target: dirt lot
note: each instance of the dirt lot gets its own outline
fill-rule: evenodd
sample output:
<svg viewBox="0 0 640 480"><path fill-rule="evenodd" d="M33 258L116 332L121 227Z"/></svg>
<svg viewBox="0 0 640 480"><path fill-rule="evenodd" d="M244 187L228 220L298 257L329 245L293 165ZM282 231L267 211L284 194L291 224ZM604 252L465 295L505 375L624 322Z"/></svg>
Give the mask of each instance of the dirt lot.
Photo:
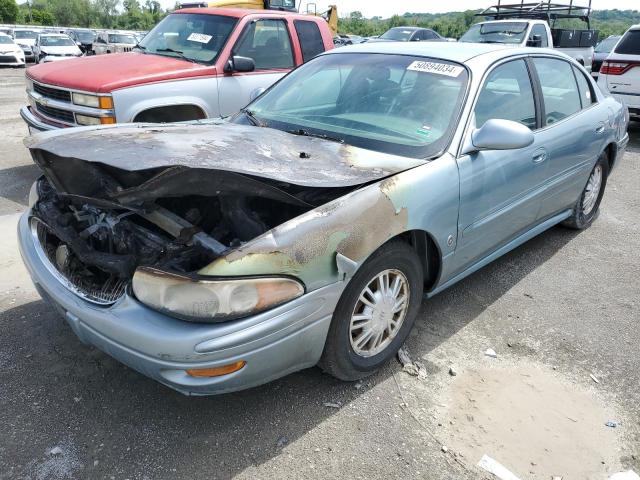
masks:
<svg viewBox="0 0 640 480"><path fill-rule="evenodd" d="M260 388L220 397L187 398L137 374L99 351L82 345L59 316L37 296L22 266L15 242L17 214L25 209L29 187L37 173L20 141L27 131L17 112L25 100L22 70L0 69L0 122L3 134L0 163L0 304L0 479L26 478L35 479L93 478L117 479L270 478L414 478L445 479L486 478L476 464L485 453L523 479L603 479L628 467L640 472L640 303L640 125L632 126L632 145L610 180L599 220L582 234L555 227L425 304L407 346L412 357L426 365L426 379L408 376L396 361L363 383L342 384L313 367ZM484 355L488 347L497 351L497 359Z"/></svg>

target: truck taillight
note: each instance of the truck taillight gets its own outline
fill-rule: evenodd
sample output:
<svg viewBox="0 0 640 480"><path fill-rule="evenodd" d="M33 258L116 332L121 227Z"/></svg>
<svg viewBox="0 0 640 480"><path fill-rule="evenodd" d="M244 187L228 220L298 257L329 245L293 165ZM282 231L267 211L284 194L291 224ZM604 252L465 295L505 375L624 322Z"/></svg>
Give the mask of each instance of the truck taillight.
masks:
<svg viewBox="0 0 640 480"><path fill-rule="evenodd" d="M623 74L635 66L635 64L626 62L619 62L605 61L601 67L600 74L615 75L621 75Z"/></svg>

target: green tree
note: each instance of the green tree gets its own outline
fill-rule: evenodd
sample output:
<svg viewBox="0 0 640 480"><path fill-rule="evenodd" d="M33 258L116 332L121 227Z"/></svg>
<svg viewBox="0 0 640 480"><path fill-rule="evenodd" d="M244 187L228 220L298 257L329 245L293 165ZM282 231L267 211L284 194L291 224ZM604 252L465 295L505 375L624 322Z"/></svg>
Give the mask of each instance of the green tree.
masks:
<svg viewBox="0 0 640 480"><path fill-rule="evenodd" d="M17 4L15 0L0 0L0 23L6 23L10 24L12 23L16 23L18 17L19 9Z"/></svg>

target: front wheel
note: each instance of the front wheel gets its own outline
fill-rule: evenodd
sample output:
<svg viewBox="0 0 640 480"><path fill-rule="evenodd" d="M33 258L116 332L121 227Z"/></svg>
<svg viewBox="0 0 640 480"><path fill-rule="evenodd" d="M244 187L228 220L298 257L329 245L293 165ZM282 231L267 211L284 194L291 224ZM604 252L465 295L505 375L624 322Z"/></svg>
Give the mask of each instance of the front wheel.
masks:
<svg viewBox="0 0 640 480"><path fill-rule="evenodd" d="M370 375L395 355L406 339L415 321L422 298L423 288L423 273L420 260L414 249L404 242L394 241L383 246L368 259L349 282L341 297L335 310L322 357L319 364L322 369L333 376L342 380L353 381Z"/></svg>
<svg viewBox="0 0 640 480"><path fill-rule="evenodd" d="M599 158L596 164L590 174L586 185L574 207L572 216L563 222L564 225L570 228L582 230L588 228L597 217L599 212L599 208L605 189L609 171L608 158L604 152Z"/></svg>

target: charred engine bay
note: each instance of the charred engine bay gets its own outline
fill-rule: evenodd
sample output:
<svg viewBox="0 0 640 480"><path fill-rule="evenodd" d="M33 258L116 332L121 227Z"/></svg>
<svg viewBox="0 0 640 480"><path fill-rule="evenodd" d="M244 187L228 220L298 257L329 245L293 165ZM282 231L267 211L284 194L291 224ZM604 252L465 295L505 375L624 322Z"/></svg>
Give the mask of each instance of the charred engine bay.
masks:
<svg viewBox="0 0 640 480"><path fill-rule="evenodd" d="M32 210L38 224L38 238L49 259L64 276L85 291L98 291L101 285L125 285L139 266L151 266L167 271L187 274L198 270L226 252L303 213L343 195L357 187L323 188L298 186L226 171L180 167L134 171L127 171L101 164L66 158L53 160L40 158L38 162L45 174L37 183L38 199Z"/></svg>

